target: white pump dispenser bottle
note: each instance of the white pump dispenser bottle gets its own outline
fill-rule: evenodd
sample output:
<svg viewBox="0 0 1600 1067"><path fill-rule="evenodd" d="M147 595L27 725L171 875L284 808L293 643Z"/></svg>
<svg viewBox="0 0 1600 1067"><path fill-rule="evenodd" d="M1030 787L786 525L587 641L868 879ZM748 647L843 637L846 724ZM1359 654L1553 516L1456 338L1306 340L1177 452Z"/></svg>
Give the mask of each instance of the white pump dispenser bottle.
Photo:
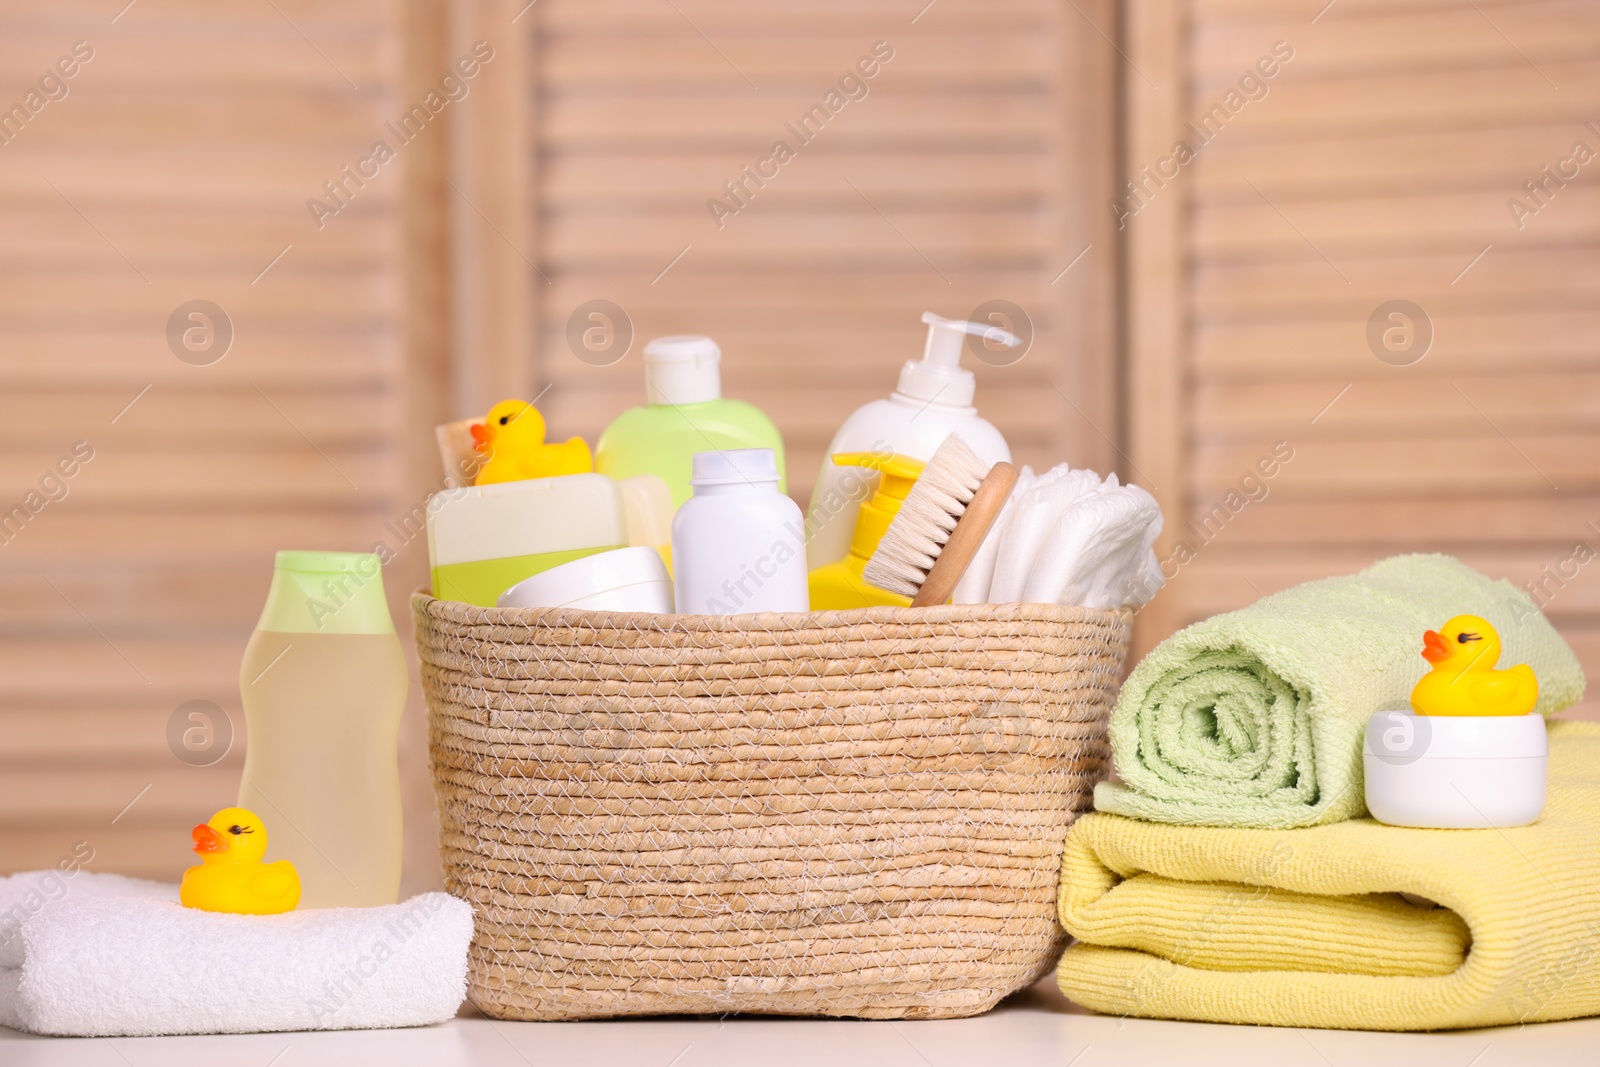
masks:
<svg viewBox="0 0 1600 1067"><path fill-rule="evenodd" d="M989 324L947 319L928 311L921 318L929 327L923 358L904 363L896 389L888 398L867 403L845 420L825 452L806 516L808 566L811 570L846 556L861 504L876 488L877 472L833 465L830 457L837 453L887 451L926 461L950 433L956 433L981 457L990 462L1010 461L1011 453L1003 435L974 408L975 379L973 373L959 364L963 345L969 333L1013 348L1022 342L1011 333Z"/></svg>

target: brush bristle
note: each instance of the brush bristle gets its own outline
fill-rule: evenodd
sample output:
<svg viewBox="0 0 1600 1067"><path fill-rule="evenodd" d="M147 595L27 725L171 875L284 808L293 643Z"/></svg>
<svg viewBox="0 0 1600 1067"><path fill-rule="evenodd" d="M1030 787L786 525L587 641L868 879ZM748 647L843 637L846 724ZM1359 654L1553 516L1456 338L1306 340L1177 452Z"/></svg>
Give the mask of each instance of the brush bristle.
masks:
<svg viewBox="0 0 1600 1067"><path fill-rule="evenodd" d="M990 467L953 433L940 445L913 486L862 573L864 582L906 596L915 596Z"/></svg>

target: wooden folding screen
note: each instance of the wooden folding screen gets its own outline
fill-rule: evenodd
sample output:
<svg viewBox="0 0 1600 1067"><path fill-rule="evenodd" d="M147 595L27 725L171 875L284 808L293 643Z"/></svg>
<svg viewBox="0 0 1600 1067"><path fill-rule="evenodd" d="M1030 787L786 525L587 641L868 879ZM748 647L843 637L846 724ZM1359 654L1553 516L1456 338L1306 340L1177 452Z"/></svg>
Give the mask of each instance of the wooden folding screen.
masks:
<svg viewBox="0 0 1600 1067"><path fill-rule="evenodd" d="M1262 0L1137 1L1129 6L1123 79L1129 106L1119 210L1127 223L1130 451L1170 516L1164 553L1174 580L1143 622L1145 643L1180 625L1306 579L1351 571L1391 552L1437 549L1533 589L1590 667L1600 666L1600 402L1600 279L1596 256L1600 130L1593 104L1600 79L1600 27L1589 4L1348 0L1290 5Z"/></svg>

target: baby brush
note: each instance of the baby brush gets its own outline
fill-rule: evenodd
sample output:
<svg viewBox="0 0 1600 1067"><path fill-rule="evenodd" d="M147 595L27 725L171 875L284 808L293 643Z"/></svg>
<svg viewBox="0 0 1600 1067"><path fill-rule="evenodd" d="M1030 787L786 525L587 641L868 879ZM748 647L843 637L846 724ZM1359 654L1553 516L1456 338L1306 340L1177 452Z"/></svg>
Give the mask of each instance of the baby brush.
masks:
<svg viewBox="0 0 1600 1067"><path fill-rule="evenodd" d="M863 571L862 580L879 588L913 597L912 607L945 604L988 533L1017 482L1017 470L1009 463L987 464L953 433L939 446L906 498Z"/></svg>

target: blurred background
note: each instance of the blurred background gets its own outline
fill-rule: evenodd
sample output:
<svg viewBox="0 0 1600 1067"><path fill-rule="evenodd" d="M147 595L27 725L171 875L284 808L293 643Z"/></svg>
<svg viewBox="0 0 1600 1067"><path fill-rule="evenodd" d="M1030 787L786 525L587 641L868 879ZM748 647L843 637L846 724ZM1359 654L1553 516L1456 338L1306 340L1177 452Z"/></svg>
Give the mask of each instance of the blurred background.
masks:
<svg viewBox="0 0 1600 1067"><path fill-rule="evenodd" d="M923 342L920 312L986 318L1032 336L1024 357L976 361L979 406L1027 463L1115 469L1162 501L1167 588L1139 618L1140 649L1187 622L1404 550L1441 550L1532 589L1592 671L1600 659L1600 255L1600 23L1592 3L1472 0L386 0L4 0L0 24L0 871L48 866L88 841L96 868L171 879L188 863L188 827L233 799L245 744L236 675L279 547L392 553L385 580L402 639L409 642L409 592L426 582L426 548L412 514L443 481L431 428L511 396L537 397L554 434L589 437L643 396L640 348L661 333L711 333L723 346L724 391L768 410L786 435L791 493L804 503L830 434L852 409L887 392ZM401 741L408 824L407 892L438 879L420 699L414 690ZM190 700L220 708L210 748L179 758L168 730Z"/></svg>

